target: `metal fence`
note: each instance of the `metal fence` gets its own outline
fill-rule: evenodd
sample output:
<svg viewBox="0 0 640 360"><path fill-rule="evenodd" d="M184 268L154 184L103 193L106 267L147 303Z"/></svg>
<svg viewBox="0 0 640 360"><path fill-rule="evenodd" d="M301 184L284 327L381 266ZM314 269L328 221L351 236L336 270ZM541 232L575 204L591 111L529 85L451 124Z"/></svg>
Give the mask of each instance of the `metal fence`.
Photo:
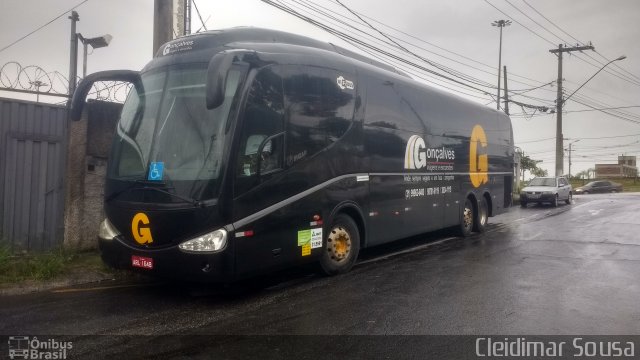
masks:
<svg viewBox="0 0 640 360"><path fill-rule="evenodd" d="M64 186L63 180L65 165L68 121L67 108L60 106L13 99L0 98L0 245L9 246L12 252L49 250L63 243Z"/></svg>

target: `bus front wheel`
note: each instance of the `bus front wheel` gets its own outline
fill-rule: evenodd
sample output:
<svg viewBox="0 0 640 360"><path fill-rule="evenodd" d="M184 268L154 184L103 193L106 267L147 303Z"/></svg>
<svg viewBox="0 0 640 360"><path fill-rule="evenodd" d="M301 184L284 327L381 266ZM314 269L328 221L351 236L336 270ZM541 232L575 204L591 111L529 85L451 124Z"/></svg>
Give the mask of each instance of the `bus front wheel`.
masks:
<svg viewBox="0 0 640 360"><path fill-rule="evenodd" d="M476 219L474 208L470 199L467 198L462 209L461 217L459 226L458 231L459 235L465 237L470 236L473 230L474 222L475 217Z"/></svg>
<svg viewBox="0 0 640 360"><path fill-rule="evenodd" d="M328 275L335 275L348 272L354 264L358 256L360 244L360 239L357 225L352 218L344 214L338 214L333 220L326 237L324 251L320 260L320 265L323 272Z"/></svg>

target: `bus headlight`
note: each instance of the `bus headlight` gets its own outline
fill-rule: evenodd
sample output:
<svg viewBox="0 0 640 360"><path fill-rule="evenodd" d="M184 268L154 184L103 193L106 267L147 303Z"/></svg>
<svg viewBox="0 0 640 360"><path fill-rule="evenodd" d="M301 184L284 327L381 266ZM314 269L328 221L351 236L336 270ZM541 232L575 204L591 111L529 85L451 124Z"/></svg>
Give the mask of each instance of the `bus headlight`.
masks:
<svg viewBox="0 0 640 360"><path fill-rule="evenodd" d="M99 235L98 233L99 238L103 239L104 240L113 240L116 236L120 235L120 232L116 229L115 228L107 218L105 218L101 223L99 229Z"/></svg>
<svg viewBox="0 0 640 360"><path fill-rule="evenodd" d="M212 232L205 234L194 239L183 242L179 246L180 249L187 252L216 252L221 250L225 247L227 239L227 231L223 229L219 229Z"/></svg>

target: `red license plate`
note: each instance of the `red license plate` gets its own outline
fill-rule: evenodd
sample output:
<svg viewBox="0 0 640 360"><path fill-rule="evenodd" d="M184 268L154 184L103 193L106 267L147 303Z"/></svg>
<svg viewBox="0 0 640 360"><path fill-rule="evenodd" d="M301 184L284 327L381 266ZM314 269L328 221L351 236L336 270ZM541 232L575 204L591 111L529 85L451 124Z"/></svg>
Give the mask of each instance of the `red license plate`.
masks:
<svg viewBox="0 0 640 360"><path fill-rule="evenodd" d="M153 259L151 258L132 255L131 259L132 265L133 267L137 267L147 269L153 269Z"/></svg>

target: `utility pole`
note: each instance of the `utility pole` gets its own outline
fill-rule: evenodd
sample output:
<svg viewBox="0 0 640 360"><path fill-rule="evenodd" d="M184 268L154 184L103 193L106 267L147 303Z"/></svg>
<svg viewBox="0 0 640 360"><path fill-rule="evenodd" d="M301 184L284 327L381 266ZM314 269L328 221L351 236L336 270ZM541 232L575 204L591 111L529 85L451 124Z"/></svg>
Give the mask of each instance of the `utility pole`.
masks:
<svg viewBox="0 0 640 360"><path fill-rule="evenodd" d="M506 66L503 67L504 71L504 96L505 102L504 107L504 111L508 116L509 114L509 101L508 94L507 75L507 70Z"/></svg>
<svg viewBox="0 0 640 360"><path fill-rule="evenodd" d="M498 76L497 102L497 110L500 110L500 91L501 81L500 77L501 73L501 60L502 38L502 33L503 27L511 25L512 22L509 20L499 20L492 22L492 26L500 27L499 53Z"/></svg>
<svg viewBox="0 0 640 360"><path fill-rule="evenodd" d="M191 32L191 0L184 0L184 34L182 35L189 35Z"/></svg>
<svg viewBox="0 0 640 360"><path fill-rule="evenodd" d="M71 21L70 51L70 60L68 93L69 95L68 106L70 106L72 97L76 87L77 69L77 42L78 40L76 34L76 24L79 20L79 16L76 11L72 11L71 16L68 17Z"/></svg>
<svg viewBox="0 0 640 360"><path fill-rule="evenodd" d="M516 164L515 185L516 189L515 190L519 195L520 187L520 182L521 163L523 156L524 158L524 152L520 150L522 149L516 148L515 150Z"/></svg>
<svg viewBox="0 0 640 360"><path fill-rule="evenodd" d="M576 140L569 143L568 153L569 151L568 164L568 174L570 180L571 178L571 167L572 163L571 159L572 153L572 144L577 142L581 140L579 139ZM571 140L569 139L563 139L566 140Z"/></svg>
<svg viewBox="0 0 640 360"><path fill-rule="evenodd" d="M154 13L153 46L153 51L152 58L156 53L161 45L173 39L173 30L174 32L173 23L173 0L154 0Z"/></svg>
<svg viewBox="0 0 640 360"><path fill-rule="evenodd" d="M569 152L568 163L568 178L569 182L571 178L571 170L572 160L571 162L572 151L571 146L572 148L572 144L570 142L568 152Z"/></svg>
<svg viewBox="0 0 640 360"><path fill-rule="evenodd" d="M578 46L569 48L565 47L561 44L559 44L558 49L552 49L548 51L552 53L557 53L558 59L557 99L556 100L556 153L555 176L559 176L563 175L563 144L562 121L562 108L563 104L562 81L562 54L566 52L588 50L594 50L593 45L583 46Z"/></svg>

